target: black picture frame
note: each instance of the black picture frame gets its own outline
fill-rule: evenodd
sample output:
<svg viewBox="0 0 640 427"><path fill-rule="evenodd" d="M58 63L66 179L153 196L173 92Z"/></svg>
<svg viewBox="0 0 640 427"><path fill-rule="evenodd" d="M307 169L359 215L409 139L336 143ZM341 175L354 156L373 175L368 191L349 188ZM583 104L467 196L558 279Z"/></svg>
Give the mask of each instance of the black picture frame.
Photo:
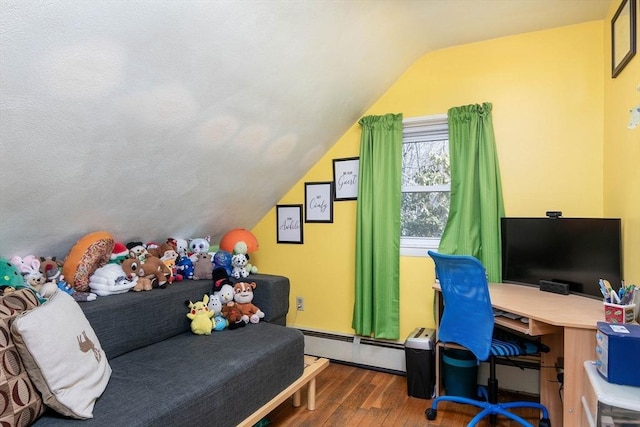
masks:
<svg viewBox="0 0 640 427"><path fill-rule="evenodd" d="M636 0L623 0L611 20L611 54L612 78L616 78L636 53Z"/></svg>
<svg viewBox="0 0 640 427"><path fill-rule="evenodd" d="M327 182L309 182L305 183L305 223L333 223L333 182L329 181Z"/></svg>
<svg viewBox="0 0 640 427"><path fill-rule="evenodd" d="M347 158L333 159L334 191L334 200L336 201L357 200L358 190L359 168L359 157L351 157Z"/></svg>
<svg viewBox="0 0 640 427"><path fill-rule="evenodd" d="M303 206L300 204L286 204L282 205L276 205L276 229L277 243L292 244L303 244L303 230L302 211Z"/></svg>

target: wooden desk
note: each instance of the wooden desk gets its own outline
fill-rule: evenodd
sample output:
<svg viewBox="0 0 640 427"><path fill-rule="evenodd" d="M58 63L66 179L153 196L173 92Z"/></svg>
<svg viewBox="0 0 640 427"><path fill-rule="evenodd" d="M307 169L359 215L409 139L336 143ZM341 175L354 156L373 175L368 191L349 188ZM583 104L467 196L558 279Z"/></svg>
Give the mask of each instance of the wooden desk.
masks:
<svg viewBox="0 0 640 427"><path fill-rule="evenodd" d="M533 336L541 336L542 342L550 347L550 353L541 353L540 386L540 401L549 409L551 424L555 427L582 427L585 423L581 400L583 385L583 361L594 359L596 343L595 337L596 323L604 320L603 306L601 301L576 295L563 295L540 291L537 287L495 283L490 283L489 290L493 307L508 312L529 318L528 323L497 316L494 323ZM564 358L564 386L563 401L559 398L555 366L559 358ZM437 282L434 287L438 301L437 307L441 307L441 297L440 286ZM435 317L439 323L441 312ZM440 376L437 368L436 375Z"/></svg>

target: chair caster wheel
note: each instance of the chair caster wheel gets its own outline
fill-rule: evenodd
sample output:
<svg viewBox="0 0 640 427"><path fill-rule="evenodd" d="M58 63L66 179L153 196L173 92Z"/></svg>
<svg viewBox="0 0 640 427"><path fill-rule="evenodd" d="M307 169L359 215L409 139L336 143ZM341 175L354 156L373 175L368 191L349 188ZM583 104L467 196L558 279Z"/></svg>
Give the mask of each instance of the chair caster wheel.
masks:
<svg viewBox="0 0 640 427"><path fill-rule="evenodd" d="M541 427L551 427L551 424L549 419L547 418L542 418L539 422L538 426Z"/></svg>
<svg viewBox="0 0 640 427"><path fill-rule="evenodd" d="M433 409L434 408L430 408L425 411L426 418L429 420L435 420L435 419L437 415L437 410Z"/></svg>

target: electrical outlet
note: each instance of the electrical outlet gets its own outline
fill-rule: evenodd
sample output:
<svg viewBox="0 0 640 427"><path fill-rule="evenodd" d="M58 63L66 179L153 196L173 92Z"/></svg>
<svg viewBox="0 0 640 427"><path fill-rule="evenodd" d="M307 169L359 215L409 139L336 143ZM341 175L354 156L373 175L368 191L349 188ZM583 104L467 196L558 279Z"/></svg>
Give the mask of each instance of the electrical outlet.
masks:
<svg viewBox="0 0 640 427"><path fill-rule="evenodd" d="M296 305L297 311L304 311L304 298L302 297L296 297Z"/></svg>

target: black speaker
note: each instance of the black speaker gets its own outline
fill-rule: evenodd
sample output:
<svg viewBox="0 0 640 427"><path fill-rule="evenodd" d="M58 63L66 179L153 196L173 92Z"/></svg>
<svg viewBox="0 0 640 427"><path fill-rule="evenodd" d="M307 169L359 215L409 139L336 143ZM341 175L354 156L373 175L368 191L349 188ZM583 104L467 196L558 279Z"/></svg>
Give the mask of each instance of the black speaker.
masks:
<svg viewBox="0 0 640 427"><path fill-rule="evenodd" d="M565 295L569 295L570 291L568 284L550 281L544 280L540 280L539 285L539 290L543 291L561 294Z"/></svg>

